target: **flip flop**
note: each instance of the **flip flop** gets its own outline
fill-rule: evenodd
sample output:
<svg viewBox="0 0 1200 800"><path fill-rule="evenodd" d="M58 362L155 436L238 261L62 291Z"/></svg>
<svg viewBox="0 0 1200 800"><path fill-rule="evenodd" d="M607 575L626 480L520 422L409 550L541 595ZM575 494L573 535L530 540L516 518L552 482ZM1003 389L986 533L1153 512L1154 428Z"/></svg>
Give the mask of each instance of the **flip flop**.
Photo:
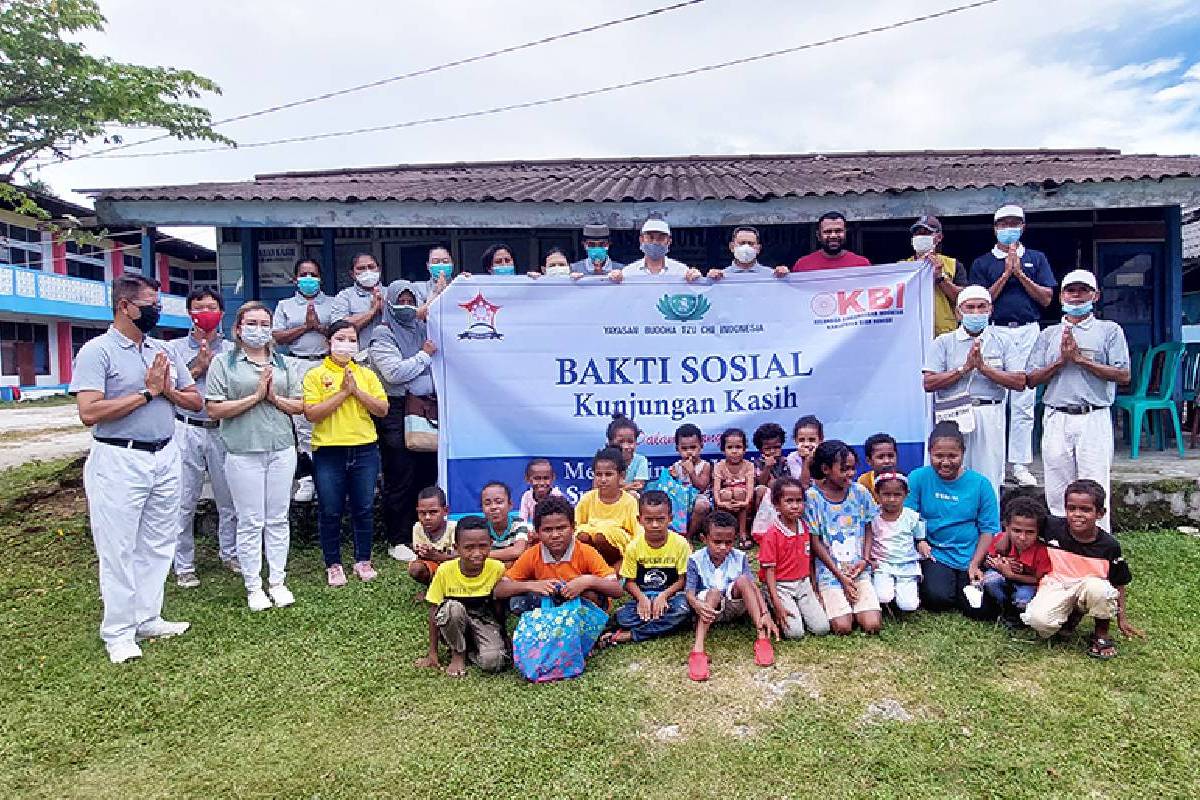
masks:
<svg viewBox="0 0 1200 800"><path fill-rule="evenodd" d="M698 682L706 681L710 675L709 664L710 660L706 653L702 652L693 652L689 655L688 666L688 673L691 680Z"/></svg>
<svg viewBox="0 0 1200 800"><path fill-rule="evenodd" d="M754 647L755 663L761 667L767 667L772 666L775 662L775 653L772 645L769 639L765 638L760 638L756 640Z"/></svg>
<svg viewBox="0 0 1200 800"><path fill-rule="evenodd" d="M1091 657L1102 660L1109 660L1113 658L1118 654L1113 639L1109 638L1093 636L1090 641L1090 645L1086 653Z"/></svg>

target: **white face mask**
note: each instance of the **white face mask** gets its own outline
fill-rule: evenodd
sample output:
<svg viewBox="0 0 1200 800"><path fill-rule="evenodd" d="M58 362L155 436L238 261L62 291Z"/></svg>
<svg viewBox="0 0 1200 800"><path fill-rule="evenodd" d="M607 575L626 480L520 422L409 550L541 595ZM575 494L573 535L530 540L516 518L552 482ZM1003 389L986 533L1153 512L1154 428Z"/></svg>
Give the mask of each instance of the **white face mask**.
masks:
<svg viewBox="0 0 1200 800"><path fill-rule="evenodd" d="M356 274L356 281L361 287L369 289L374 287L380 282L380 272L377 270L367 270Z"/></svg>
<svg viewBox="0 0 1200 800"><path fill-rule="evenodd" d="M545 269L545 275L553 277L568 277L570 274L570 269L569 265L556 265L554 266L550 266Z"/></svg>
<svg viewBox="0 0 1200 800"><path fill-rule="evenodd" d="M240 337L242 342L247 346L254 348L259 348L264 346L271 340L272 336L270 328L264 325L247 325L243 324L240 330Z"/></svg>
<svg viewBox="0 0 1200 800"><path fill-rule="evenodd" d="M734 257L739 263L746 264L751 264L755 262L757 258L757 253L754 246L747 244L741 244L734 247L733 252Z"/></svg>
<svg viewBox="0 0 1200 800"><path fill-rule="evenodd" d="M345 358L353 358L358 352L358 347L357 343L349 342L340 340L331 342L330 349L332 354L338 356Z"/></svg>
<svg viewBox="0 0 1200 800"><path fill-rule="evenodd" d="M932 251L934 247L934 235L914 235L911 240L912 246L915 253L919 255L923 255Z"/></svg>

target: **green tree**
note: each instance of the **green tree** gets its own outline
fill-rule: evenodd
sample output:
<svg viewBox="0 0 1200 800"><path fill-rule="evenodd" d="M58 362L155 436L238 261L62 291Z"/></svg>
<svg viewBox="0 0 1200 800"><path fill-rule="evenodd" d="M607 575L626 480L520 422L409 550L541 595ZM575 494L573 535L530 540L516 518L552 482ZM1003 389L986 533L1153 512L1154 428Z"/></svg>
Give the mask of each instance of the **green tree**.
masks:
<svg viewBox="0 0 1200 800"><path fill-rule="evenodd" d="M0 0L0 182L0 196L26 212L32 201L11 184L32 162L47 158L67 159L78 146L97 140L110 144L121 144L121 136L108 132L114 127L161 129L174 138L235 144L212 129L210 112L193 102L204 92L221 93L213 81L188 70L120 63L112 59L88 54L82 44L69 38L88 30L102 31L106 22L95 0Z"/></svg>

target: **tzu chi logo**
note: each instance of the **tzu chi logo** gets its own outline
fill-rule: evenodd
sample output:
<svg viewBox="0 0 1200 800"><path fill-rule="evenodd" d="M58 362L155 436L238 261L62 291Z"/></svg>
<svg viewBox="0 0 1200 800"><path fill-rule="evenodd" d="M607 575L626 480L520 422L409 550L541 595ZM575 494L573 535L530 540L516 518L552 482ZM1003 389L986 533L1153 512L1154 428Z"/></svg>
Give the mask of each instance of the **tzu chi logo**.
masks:
<svg viewBox="0 0 1200 800"><path fill-rule="evenodd" d="M458 335L460 339L502 339L503 335L496 330L495 323L496 316L501 307L486 300L480 292L473 299L465 303L458 304L467 312L468 320L468 328Z"/></svg>
<svg viewBox="0 0 1200 800"><path fill-rule="evenodd" d="M676 294L672 295L664 295L657 304L657 310L669 321L689 322L701 320L710 309L710 305L707 299L701 295L689 294Z"/></svg>

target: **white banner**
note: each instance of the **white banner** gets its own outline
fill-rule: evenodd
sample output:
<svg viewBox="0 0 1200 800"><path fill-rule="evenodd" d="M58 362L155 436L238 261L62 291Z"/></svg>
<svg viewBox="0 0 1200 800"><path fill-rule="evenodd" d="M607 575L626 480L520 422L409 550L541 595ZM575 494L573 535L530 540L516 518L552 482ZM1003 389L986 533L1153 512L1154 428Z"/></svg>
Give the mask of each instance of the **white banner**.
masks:
<svg viewBox="0 0 1200 800"><path fill-rule="evenodd" d="M441 476L455 510L476 508L483 483L504 480L517 498L525 490L524 470L529 458L550 458L562 489L573 499L590 486L590 458L605 442L605 430L614 412L631 417L642 430L638 451L659 467L675 460L674 429L687 421L702 428L707 457L719 458L717 439L725 428L741 427L749 438L758 425L773 420L787 431L789 452L793 425L800 416L813 413L824 423L826 435L859 447L873 432L889 432L899 443L902 470L922 464L927 415L921 370L931 331L932 282L929 270L920 262L794 274L780 280L767 275L688 283L679 278L640 278L615 285L605 279L531 278L523 276L478 276L454 281L433 305L428 328L440 351L434 362L439 398Z"/></svg>

